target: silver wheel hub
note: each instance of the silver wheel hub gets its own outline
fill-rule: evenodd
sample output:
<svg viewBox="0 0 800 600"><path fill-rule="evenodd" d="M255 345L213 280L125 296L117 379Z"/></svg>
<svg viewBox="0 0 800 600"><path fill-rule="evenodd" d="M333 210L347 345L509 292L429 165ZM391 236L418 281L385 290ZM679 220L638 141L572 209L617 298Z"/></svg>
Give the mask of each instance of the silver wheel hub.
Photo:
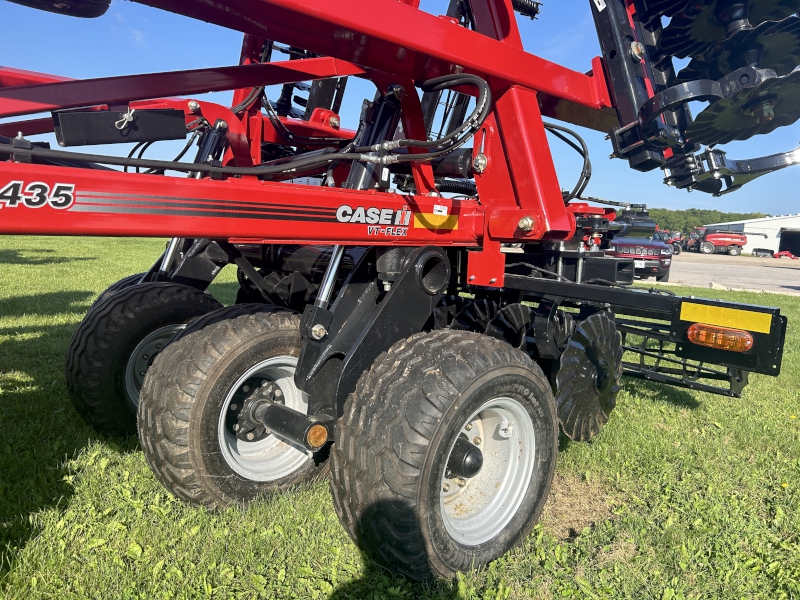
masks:
<svg viewBox="0 0 800 600"><path fill-rule="evenodd" d="M262 482L275 481L288 476L304 466L309 459L305 449L281 440L268 431L257 430L243 439L237 435L238 412L242 410L243 400L269 388L271 399L305 414L308 412L308 395L295 386L294 379L298 358L289 355L275 357L261 362L247 370L236 382L227 393L218 419L218 440L222 456L233 471L248 480Z"/></svg>
<svg viewBox="0 0 800 600"><path fill-rule="evenodd" d="M127 395L134 407L138 407L140 393L146 374L156 355L163 350L177 333L185 328L186 324L173 324L158 329L150 333L139 343L130 356L126 367L125 382Z"/></svg>
<svg viewBox="0 0 800 600"><path fill-rule="evenodd" d="M465 435L469 441L480 449L483 455L483 465L478 474L471 478L454 477L446 470L440 484L440 510L447 532L459 543L470 546L478 545L494 538L507 526L517 512L524 499L533 477L536 451L534 426L525 407L519 401L506 397L499 397L484 403L463 425L457 435ZM455 444L455 440L451 443L450 452Z"/></svg>

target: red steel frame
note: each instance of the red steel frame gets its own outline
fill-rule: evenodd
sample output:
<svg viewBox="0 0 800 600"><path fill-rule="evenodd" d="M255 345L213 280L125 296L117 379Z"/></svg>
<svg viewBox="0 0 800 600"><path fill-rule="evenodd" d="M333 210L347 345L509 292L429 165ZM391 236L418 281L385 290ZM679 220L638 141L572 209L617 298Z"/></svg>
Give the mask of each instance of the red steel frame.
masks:
<svg viewBox="0 0 800 600"><path fill-rule="evenodd" d="M503 286L504 255L500 251L501 242L571 238L575 231L574 208L565 207L543 125L543 115L605 131L618 124L600 58L594 58L590 74L578 73L523 51L511 0L471 0L478 31L470 31L446 17L437 17L418 10L419 0L337 0L233 0L224 4L193 0L146 0L142 3L245 32L240 66L78 81L0 67L0 119L85 106L93 109L170 107L185 110L187 123L202 115L211 123L220 118L229 123L225 165L250 166L259 162L261 141L283 141L256 105L239 117L224 107L202 101L194 112L180 96L235 89L234 104L243 100L252 87L343 76L368 78L383 90L390 82L412 88L415 83L448 73L471 73L488 80L494 96L493 111L475 137L475 154L482 151L489 159L488 167L475 177L481 201L444 199L435 193L430 165L414 166L417 195L317 187L245 177L218 181L0 161L0 187L13 182L75 185L74 202L67 209L0 206L0 234L32 234L227 238L238 242L394 245L456 245L483 249L469 254L468 277L473 285ZM253 64L262 37L310 50L323 57L277 63ZM294 134L347 139L352 133L339 130L331 112L317 110L310 121L284 120ZM421 140L425 135L419 96L409 92L402 103L405 134ZM35 134L54 130L51 118L0 123L0 135ZM379 223L341 222L340 207L378 209ZM517 226L523 217L532 217L534 228L525 232Z"/></svg>

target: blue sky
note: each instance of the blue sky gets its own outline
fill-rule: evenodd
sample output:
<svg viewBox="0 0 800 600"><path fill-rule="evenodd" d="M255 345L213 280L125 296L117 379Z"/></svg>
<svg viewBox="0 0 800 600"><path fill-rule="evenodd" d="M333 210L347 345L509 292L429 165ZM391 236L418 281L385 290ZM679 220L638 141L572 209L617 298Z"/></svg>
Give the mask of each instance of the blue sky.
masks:
<svg viewBox="0 0 800 600"><path fill-rule="evenodd" d="M128 1L114 0L108 13L100 19L90 20L75 19L38 11L0 0L0 20L5 48L0 62L13 67L79 78L186 69L237 64L242 34L205 23L188 19ZM586 194L617 200L646 203L650 206L677 209L696 207L741 212L758 211L777 215L799 212L800 166L762 177L739 191L721 198L675 190L663 185L661 172L639 173L630 169L625 161L607 159L612 149L601 133L581 129L591 151L595 173ZM539 20L519 19L526 50L579 71L591 69L591 58L600 52L587 0L552 0L544 4ZM800 144L800 123L769 134L725 146L730 158L749 158L793 149ZM580 170L580 159L560 142L552 140L553 151L562 186L571 188ZM355 128L362 98L374 94L369 84L350 85L347 106L343 111L344 126ZM435 14L445 13L447 0L422 0L422 9ZM151 156L166 157L173 153L173 147L166 143ZM214 101L228 103L230 95L215 94Z"/></svg>

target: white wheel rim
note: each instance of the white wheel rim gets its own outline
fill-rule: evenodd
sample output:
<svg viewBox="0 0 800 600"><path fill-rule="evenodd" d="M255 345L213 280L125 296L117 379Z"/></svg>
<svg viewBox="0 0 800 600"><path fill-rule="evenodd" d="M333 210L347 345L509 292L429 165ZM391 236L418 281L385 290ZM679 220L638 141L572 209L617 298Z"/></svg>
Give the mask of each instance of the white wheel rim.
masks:
<svg viewBox="0 0 800 600"><path fill-rule="evenodd" d="M533 478L536 452L535 428L529 414L521 403L509 397L498 397L485 403L463 424L458 434L464 433L473 444L480 437L478 446L483 454L483 467L475 477L461 481L444 473L440 485L440 510L447 531L455 541L468 546L475 546L493 539L503 531L519 510ZM447 454L448 458L455 443L454 439Z"/></svg>
<svg viewBox="0 0 800 600"><path fill-rule="evenodd" d="M304 466L309 459L305 449L286 442L273 435L268 435L262 439L251 442L238 439L233 432L226 427L226 417L234 397L247 380L256 377L277 384L281 391L286 406L306 414L308 410L308 395L296 387L294 379L297 363L296 357L286 355L265 360L246 371L228 391L222 406L218 422L218 439L222 455L230 468L239 475L249 480L260 482L276 481L290 475Z"/></svg>

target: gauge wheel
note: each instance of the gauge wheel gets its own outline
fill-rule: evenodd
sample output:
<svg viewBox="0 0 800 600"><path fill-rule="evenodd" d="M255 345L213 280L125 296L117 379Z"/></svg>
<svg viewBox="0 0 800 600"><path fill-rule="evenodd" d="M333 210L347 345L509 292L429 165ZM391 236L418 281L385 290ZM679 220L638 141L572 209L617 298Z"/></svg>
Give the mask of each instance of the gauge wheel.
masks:
<svg viewBox="0 0 800 600"><path fill-rule="evenodd" d="M136 410L145 376L156 355L163 350L174 336L191 321L221 307L220 303L208 294L188 286L170 283L147 283L128 287L109 295L109 289L91 308L72 336L66 358L66 383L72 401L81 416L99 432L112 435L129 435L136 433Z"/></svg>
<svg viewBox="0 0 800 600"><path fill-rule="evenodd" d="M704 254L713 254L716 252L716 248L714 244L710 242L703 242L700 247L700 252Z"/></svg>
<svg viewBox="0 0 800 600"><path fill-rule="evenodd" d="M176 496L186 501L213 509L219 509L232 504L245 504L258 497L277 493L327 474L327 447L309 457L305 449L286 442L246 419L247 403L266 400L280 403L304 413L308 411L308 395L294 385L294 377L301 349L300 316L293 312L259 304L248 304L229 307L206 316L175 341L159 356L147 376L139 405L139 437L146 460L159 481Z"/></svg>
<svg viewBox="0 0 800 600"><path fill-rule="evenodd" d="M347 402L337 428L337 438L331 453L331 485L335 508L342 524L356 544L371 559L393 571L416 580L453 575L480 567L499 557L524 539L535 525L545 503L553 477L557 452L558 421L551 388L542 371L527 355L504 342L475 333L450 330L419 334L400 342L378 358L369 371L363 374Z"/></svg>

